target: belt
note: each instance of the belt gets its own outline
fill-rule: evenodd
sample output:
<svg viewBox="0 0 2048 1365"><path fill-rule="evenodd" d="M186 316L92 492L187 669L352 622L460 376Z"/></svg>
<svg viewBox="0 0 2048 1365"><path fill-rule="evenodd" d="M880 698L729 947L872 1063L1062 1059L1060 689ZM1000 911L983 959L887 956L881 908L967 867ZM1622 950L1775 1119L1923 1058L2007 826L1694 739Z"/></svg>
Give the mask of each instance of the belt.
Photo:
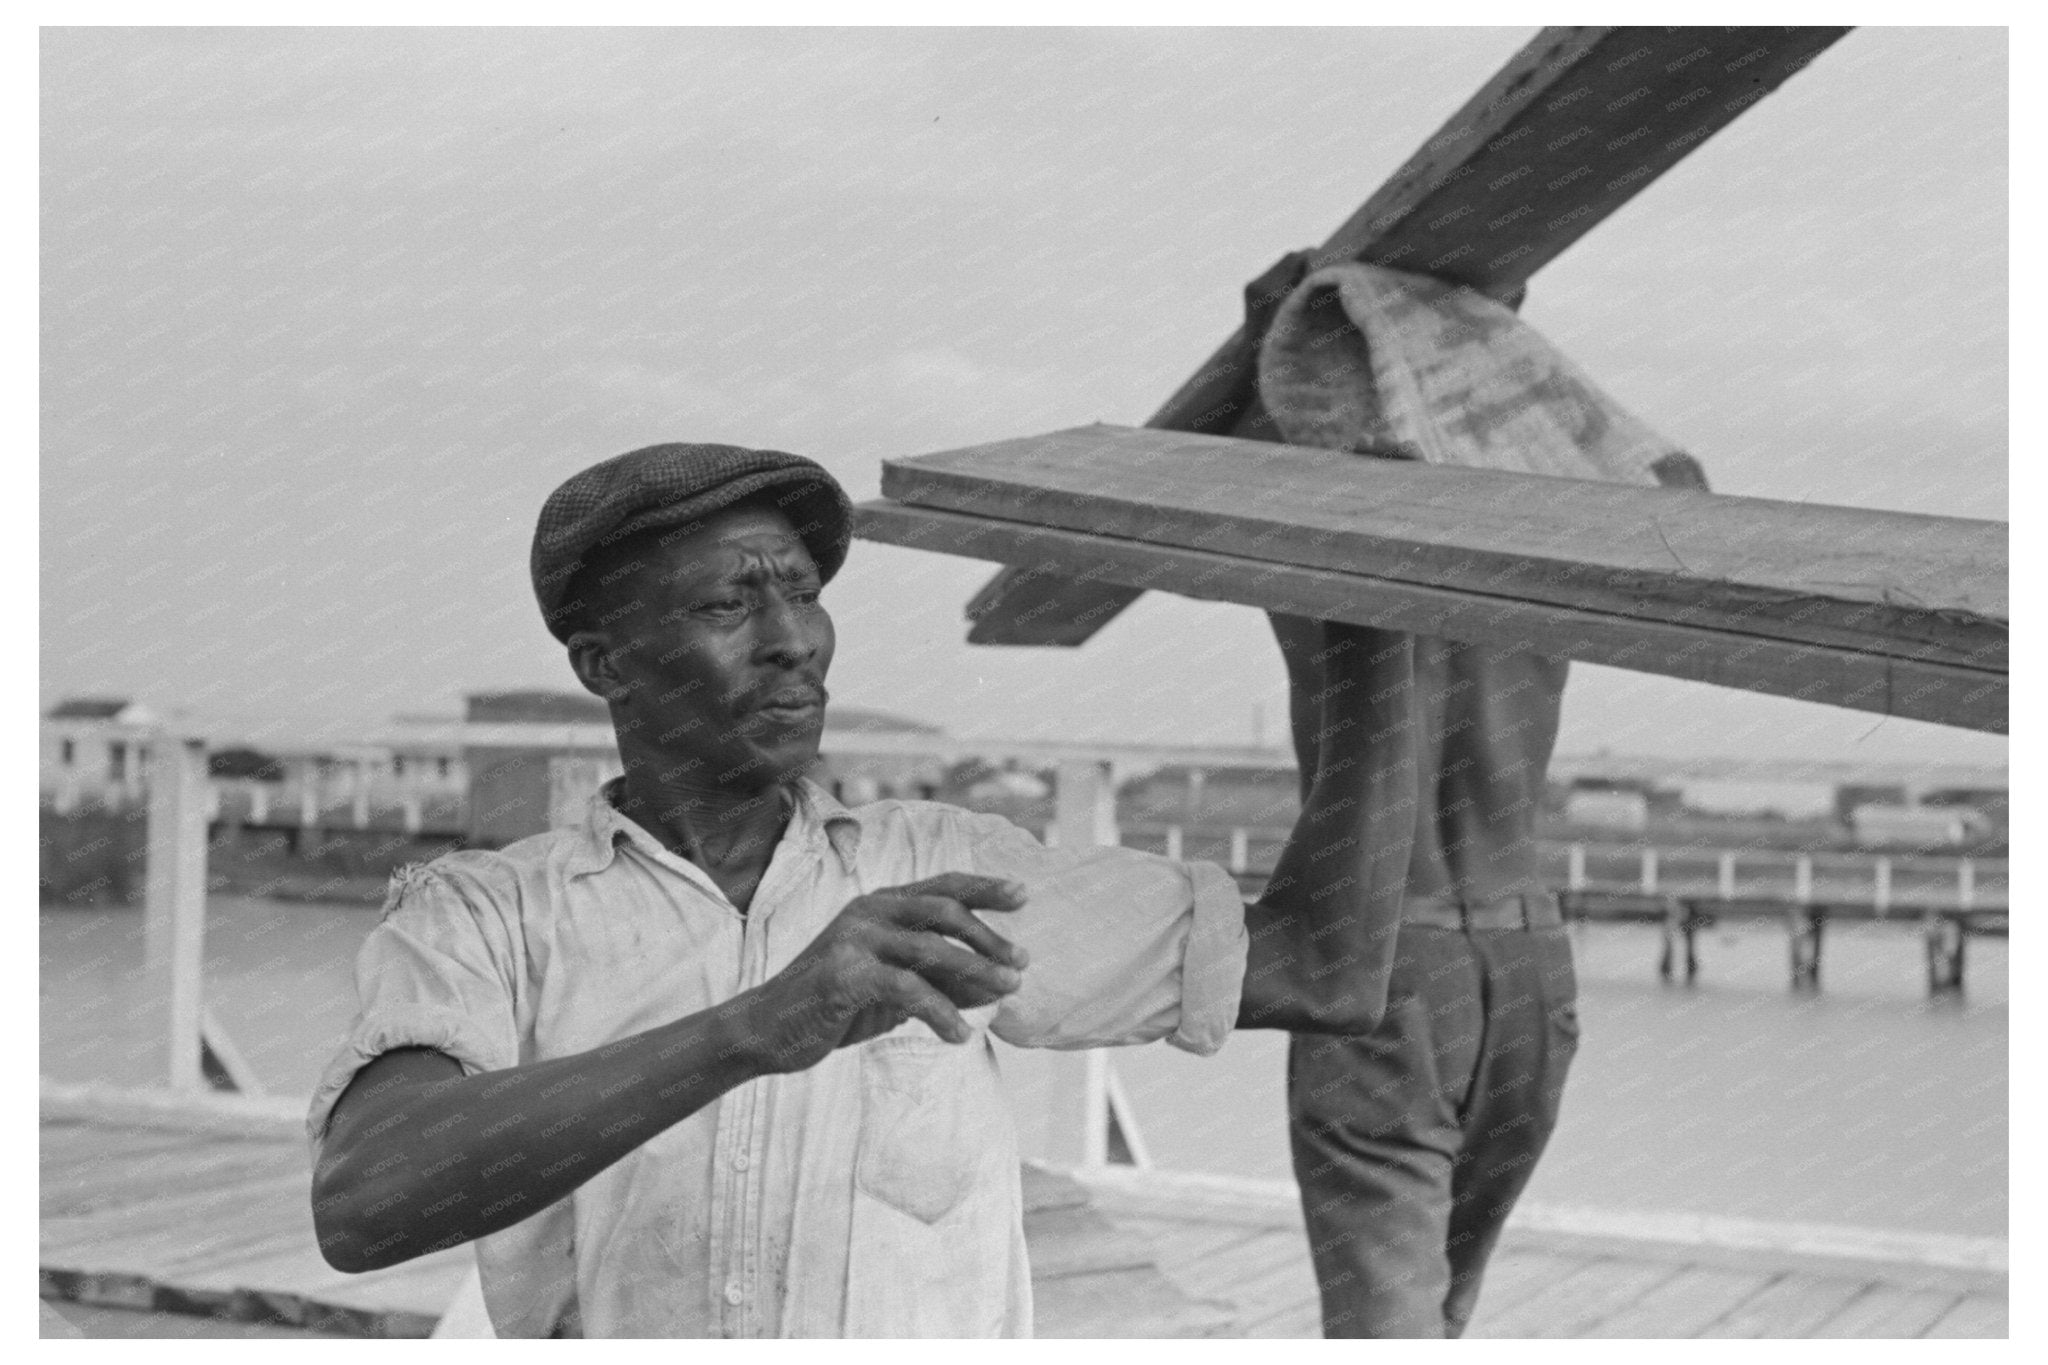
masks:
<svg viewBox="0 0 2048 1365"><path fill-rule="evenodd" d="M1561 925L1563 921L1557 896L1548 890L1515 894L1487 901L1471 901L1455 894L1412 896L1403 899L1402 923L1464 930L1516 930L1541 928Z"/></svg>

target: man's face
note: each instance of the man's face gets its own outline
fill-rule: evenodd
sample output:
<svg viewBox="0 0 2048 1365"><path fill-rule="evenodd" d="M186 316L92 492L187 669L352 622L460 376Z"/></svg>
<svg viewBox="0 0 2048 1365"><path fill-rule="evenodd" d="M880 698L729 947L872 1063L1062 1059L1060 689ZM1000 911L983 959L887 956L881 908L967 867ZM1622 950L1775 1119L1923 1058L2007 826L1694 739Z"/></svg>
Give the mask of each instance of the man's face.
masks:
<svg viewBox="0 0 2048 1365"><path fill-rule="evenodd" d="M785 516L771 509L744 507L725 512L649 554L617 583L617 619L600 629L615 678L608 689L622 744L671 761L656 777L663 783L751 794L793 777L816 757L826 703L825 679L836 643L832 623L819 600L820 582L815 563Z"/></svg>

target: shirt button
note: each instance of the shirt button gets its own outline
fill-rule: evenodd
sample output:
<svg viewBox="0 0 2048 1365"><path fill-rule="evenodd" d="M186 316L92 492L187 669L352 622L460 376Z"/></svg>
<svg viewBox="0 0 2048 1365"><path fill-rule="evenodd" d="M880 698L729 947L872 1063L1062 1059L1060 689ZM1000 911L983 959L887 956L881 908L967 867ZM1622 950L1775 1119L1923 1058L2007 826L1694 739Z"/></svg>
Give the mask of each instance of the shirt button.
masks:
<svg viewBox="0 0 2048 1365"><path fill-rule="evenodd" d="M736 1306L741 1304L743 1297L741 1287L736 1283L729 1283L724 1290L724 1298L729 1305Z"/></svg>
<svg viewBox="0 0 2048 1365"><path fill-rule="evenodd" d="M732 1165L735 1170L745 1173L750 1167L751 1163L748 1155L743 1152L734 1157Z"/></svg>

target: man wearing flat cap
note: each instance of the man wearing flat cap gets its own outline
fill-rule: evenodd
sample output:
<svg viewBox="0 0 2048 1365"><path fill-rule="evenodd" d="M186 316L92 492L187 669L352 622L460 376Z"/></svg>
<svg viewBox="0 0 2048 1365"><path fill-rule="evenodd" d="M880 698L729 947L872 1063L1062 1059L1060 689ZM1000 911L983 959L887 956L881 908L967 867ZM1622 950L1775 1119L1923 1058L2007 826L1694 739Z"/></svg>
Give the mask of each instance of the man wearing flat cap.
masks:
<svg viewBox="0 0 2048 1365"><path fill-rule="evenodd" d="M1329 627L1321 649L1328 697L1344 699L1347 721L1324 729L1316 785L1262 901L1245 905L1225 872L1118 848L1053 850L1002 818L928 802L882 801L849 810L803 775L818 753L835 632L819 595L846 558L851 507L825 469L793 454L665 444L596 464L561 485L542 508L530 566L542 613L583 685L608 701L624 768L576 826L402 870L357 965L362 1010L316 1090L308 1120L317 1156L312 1202L322 1251L338 1269L365 1272L474 1239L493 1326L503 1336L1027 1336L1032 1324L1016 1143L989 1042L1073 1049L1158 1041L1208 1055L1238 1026L1362 1034L1383 1012L1403 868L1381 850L1378 824L1405 825L1413 759L1399 731L1413 669L1407 645L1370 654L1349 628Z"/></svg>

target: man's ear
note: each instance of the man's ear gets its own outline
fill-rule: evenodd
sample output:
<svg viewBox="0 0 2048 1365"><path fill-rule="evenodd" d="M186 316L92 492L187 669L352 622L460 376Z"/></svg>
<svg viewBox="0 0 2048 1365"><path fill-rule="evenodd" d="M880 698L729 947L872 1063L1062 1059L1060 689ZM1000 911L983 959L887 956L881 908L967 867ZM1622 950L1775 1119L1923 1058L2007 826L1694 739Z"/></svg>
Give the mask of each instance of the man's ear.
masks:
<svg viewBox="0 0 2048 1365"><path fill-rule="evenodd" d="M569 662L579 681L589 692L607 701L623 691L623 680L619 677L609 645L604 636L595 631L576 631L566 641Z"/></svg>

